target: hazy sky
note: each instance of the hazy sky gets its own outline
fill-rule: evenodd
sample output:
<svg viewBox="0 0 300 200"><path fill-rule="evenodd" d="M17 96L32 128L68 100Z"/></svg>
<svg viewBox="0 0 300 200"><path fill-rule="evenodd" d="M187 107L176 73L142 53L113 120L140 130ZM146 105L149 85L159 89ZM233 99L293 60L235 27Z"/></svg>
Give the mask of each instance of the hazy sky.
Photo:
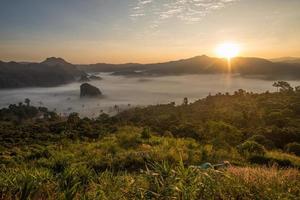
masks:
<svg viewBox="0 0 300 200"><path fill-rule="evenodd" d="M215 57L215 47L222 42L230 41L238 43L241 47L241 56L256 56L268 58L286 56L300 56L300 0L0 0L0 60L33 61L42 61L45 57L54 56L62 57L73 63L85 63L108 62L112 63L135 62L155 62L188 57L205 54Z"/></svg>

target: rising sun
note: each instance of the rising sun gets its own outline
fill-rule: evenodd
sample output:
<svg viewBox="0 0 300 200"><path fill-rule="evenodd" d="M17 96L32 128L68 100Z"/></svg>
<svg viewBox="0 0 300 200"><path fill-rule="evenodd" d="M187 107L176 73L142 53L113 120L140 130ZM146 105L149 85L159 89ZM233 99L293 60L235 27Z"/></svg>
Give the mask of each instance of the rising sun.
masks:
<svg viewBox="0 0 300 200"><path fill-rule="evenodd" d="M230 59L237 56L239 54L240 50L239 45L238 45L234 43L231 43L227 42L229 43L224 43L217 46L216 50L216 54L220 57Z"/></svg>

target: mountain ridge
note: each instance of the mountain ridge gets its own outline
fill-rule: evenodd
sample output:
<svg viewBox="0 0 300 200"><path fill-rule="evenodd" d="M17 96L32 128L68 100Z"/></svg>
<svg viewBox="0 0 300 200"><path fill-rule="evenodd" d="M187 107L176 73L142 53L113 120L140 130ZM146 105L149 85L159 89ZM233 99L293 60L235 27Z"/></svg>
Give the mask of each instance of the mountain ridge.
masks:
<svg viewBox="0 0 300 200"><path fill-rule="evenodd" d="M44 87L55 86L72 82L77 81L79 77L87 73L96 72L107 72L117 76L162 76L175 75L198 74L217 74L228 73L228 60L224 58L208 57L210 56L202 55L189 58L170 61L165 62L145 64L133 63L117 64L99 63L87 65L79 65L70 63L62 58L56 57L50 57L39 63L29 62L23 63L13 62L15 61L6 62L0 61L0 88L38 87ZM231 59L231 73L239 74L243 77L276 80L300 80L300 64L296 63L273 62L264 58L250 57L236 57Z"/></svg>
<svg viewBox="0 0 300 200"><path fill-rule="evenodd" d="M227 59L221 58L211 57L204 55L196 56L190 58L177 60L158 63L142 64L101 64L101 63L89 65L80 65L79 68L84 71L89 72L112 72L113 75L134 76L155 76L172 75L195 74L228 73L228 63ZM300 79L300 64L292 63L273 62L267 59L255 57L236 57L231 59L232 73L236 73L246 77L257 77L265 79L288 79L286 80Z"/></svg>
<svg viewBox="0 0 300 200"><path fill-rule="evenodd" d="M300 57L281 57L277 58L269 59L273 62L280 62L289 63L293 63L295 64L300 63Z"/></svg>
<svg viewBox="0 0 300 200"><path fill-rule="evenodd" d="M47 58L43 61L40 63L43 64L50 66L54 66L59 65L61 66L66 65L73 65L62 58L60 57L49 57Z"/></svg>
<svg viewBox="0 0 300 200"><path fill-rule="evenodd" d="M0 62L0 89L9 88L34 87L50 87L68 83L75 81L82 75L86 73L76 68L78 67L69 63L68 63L62 59L59 59L60 62L52 63L48 62L46 58L46 60L40 63L20 63L11 61L9 62Z"/></svg>

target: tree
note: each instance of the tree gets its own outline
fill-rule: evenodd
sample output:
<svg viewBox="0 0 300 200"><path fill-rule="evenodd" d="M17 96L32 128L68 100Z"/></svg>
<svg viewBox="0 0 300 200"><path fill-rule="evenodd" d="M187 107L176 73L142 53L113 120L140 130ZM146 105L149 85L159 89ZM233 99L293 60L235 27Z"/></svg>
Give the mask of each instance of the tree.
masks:
<svg viewBox="0 0 300 200"><path fill-rule="evenodd" d="M300 86L296 86L295 88L295 92L300 93Z"/></svg>
<svg viewBox="0 0 300 200"><path fill-rule="evenodd" d="M279 88L280 93L281 92L289 92L293 91L293 87L291 87L291 86L288 82L284 81L280 81L276 82L272 85L277 88L277 93Z"/></svg>
<svg viewBox="0 0 300 200"><path fill-rule="evenodd" d="M234 93L237 95L243 96L246 95L247 92L245 90L241 89L240 89Z"/></svg>
<svg viewBox="0 0 300 200"><path fill-rule="evenodd" d="M25 102L28 107L30 106L30 102L31 102L29 98L26 98L24 102Z"/></svg>
<svg viewBox="0 0 300 200"><path fill-rule="evenodd" d="M71 113L68 117L67 123L71 125L74 125L79 123L80 119L79 114L77 113Z"/></svg>
<svg viewBox="0 0 300 200"><path fill-rule="evenodd" d="M188 98L186 96L183 101L183 105L188 105Z"/></svg>
<svg viewBox="0 0 300 200"><path fill-rule="evenodd" d="M283 112L277 111L273 112L271 112L267 114L266 115L264 119L267 125L276 125L276 126L281 128L285 126L287 123L287 119Z"/></svg>

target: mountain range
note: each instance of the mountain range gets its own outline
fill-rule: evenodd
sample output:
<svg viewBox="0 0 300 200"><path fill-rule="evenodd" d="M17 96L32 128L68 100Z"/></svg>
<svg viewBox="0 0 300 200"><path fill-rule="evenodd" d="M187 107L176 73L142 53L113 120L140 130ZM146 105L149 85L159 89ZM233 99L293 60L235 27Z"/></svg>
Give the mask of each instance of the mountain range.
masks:
<svg viewBox="0 0 300 200"><path fill-rule="evenodd" d="M220 58L210 57L203 55L185 59L161 63L147 64L141 64L131 63L118 65L101 63L89 65L78 65L79 69L88 72L113 72L113 75L140 76L156 76L171 75L194 74L209 74L228 73L228 60ZM231 63L232 73L236 73L242 76L247 77L270 79L274 80L279 79L293 80L300 79L300 63L280 62L273 62L267 59L251 57L238 57L231 59Z"/></svg>
<svg viewBox="0 0 300 200"><path fill-rule="evenodd" d="M277 58L271 59L269 60L273 62L277 62L292 63L299 63L300 65L300 58L298 57L280 57L282 58Z"/></svg>
<svg viewBox="0 0 300 200"><path fill-rule="evenodd" d="M8 62L4 62L0 61L0 88L8 88L31 87L48 87L55 86L72 82L77 80L80 76L85 75L85 72L79 70L76 66L69 63L60 58L51 57L40 63L26 63Z"/></svg>
<svg viewBox="0 0 300 200"><path fill-rule="evenodd" d="M220 58L210 57L203 55L185 59L161 63L145 64L134 63L120 64L110 64L102 63L83 65L72 64L61 58L51 57L39 63L30 63L4 62L0 61L0 88L38 87L46 87L55 86L72 82L77 81L88 73L95 72L110 72L114 75L131 76L160 76L173 75L196 74L215 74L228 73L228 60ZM236 57L231 60L232 73L238 74L244 77L277 80L300 80L300 63L295 62L296 59L285 59L269 60L261 58L247 57Z"/></svg>

